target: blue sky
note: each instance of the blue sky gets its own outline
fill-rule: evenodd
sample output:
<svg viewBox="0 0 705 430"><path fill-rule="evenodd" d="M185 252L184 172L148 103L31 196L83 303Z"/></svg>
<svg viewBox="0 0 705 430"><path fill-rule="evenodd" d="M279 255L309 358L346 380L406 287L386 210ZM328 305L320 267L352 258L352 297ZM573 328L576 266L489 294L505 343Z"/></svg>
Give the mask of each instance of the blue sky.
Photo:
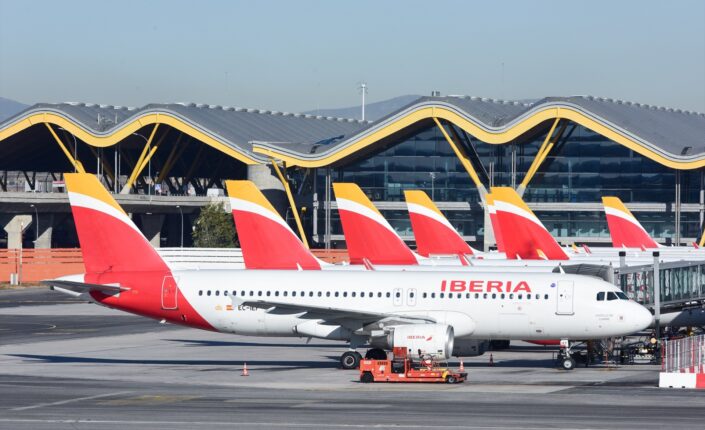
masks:
<svg viewBox="0 0 705 430"><path fill-rule="evenodd" d="M552 95L590 94L705 112L705 1L398 1L169 1L22 1L0 0L0 95L26 103L76 101L136 106L148 103L182 101L294 111L355 105L360 102L356 84L367 81L370 102L405 94L429 94L433 89L445 94L462 94L511 99L537 98Z"/></svg>

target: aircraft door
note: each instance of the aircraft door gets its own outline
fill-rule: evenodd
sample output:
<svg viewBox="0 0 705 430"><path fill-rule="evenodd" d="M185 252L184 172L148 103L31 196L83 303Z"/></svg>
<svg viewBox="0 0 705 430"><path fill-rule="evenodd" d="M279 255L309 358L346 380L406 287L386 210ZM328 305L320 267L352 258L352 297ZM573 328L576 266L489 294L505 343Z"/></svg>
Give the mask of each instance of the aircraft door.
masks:
<svg viewBox="0 0 705 430"><path fill-rule="evenodd" d="M393 302L394 306L400 306L403 304L403 300L402 293L403 293L402 288L394 288L392 293L393 295Z"/></svg>
<svg viewBox="0 0 705 430"><path fill-rule="evenodd" d="M407 290L407 305L410 306L415 306L416 304L416 290L415 288L411 288Z"/></svg>
<svg viewBox="0 0 705 430"><path fill-rule="evenodd" d="M556 315L574 315L573 304L573 295L574 283L571 281L559 281L557 287L557 302Z"/></svg>
<svg viewBox="0 0 705 430"><path fill-rule="evenodd" d="M177 297L178 293L178 289L176 279L171 276L165 276L163 280L162 286L161 297L161 305L162 309L167 310L173 310L178 309Z"/></svg>

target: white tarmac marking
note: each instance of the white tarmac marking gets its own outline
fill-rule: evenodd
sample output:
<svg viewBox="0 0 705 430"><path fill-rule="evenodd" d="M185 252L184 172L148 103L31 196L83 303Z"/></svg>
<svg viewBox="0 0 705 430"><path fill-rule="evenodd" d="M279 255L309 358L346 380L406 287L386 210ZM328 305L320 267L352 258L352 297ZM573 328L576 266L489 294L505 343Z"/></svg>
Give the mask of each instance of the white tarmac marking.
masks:
<svg viewBox="0 0 705 430"><path fill-rule="evenodd" d="M64 400L55 402L47 403L42 403L34 405L14 408L10 410L16 411L20 411L38 408L49 406L61 405L80 401L120 395L130 393L130 391L120 391L122 392L117 392L98 395L78 398Z"/></svg>

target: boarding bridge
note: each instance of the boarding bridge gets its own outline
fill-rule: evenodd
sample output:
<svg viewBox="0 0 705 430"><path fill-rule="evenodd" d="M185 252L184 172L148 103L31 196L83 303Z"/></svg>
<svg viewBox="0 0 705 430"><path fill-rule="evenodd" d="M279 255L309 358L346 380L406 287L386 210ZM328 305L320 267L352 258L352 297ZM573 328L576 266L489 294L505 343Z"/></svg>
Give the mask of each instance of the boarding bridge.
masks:
<svg viewBox="0 0 705 430"><path fill-rule="evenodd" d="M685 307L705 304L705 261L680 261L674 262L622 267L616 269L615 283L631 298L641 304L653 310L657 300L662 308L670 308L679 309ZM660 294L658 299L654 293L654 288L658 283Z"/></svg>

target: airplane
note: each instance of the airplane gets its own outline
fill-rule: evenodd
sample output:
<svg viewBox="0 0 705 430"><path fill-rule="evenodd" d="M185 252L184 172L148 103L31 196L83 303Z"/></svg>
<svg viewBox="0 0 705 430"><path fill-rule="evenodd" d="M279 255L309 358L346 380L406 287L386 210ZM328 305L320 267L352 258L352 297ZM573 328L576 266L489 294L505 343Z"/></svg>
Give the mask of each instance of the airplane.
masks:
<svg viewBox="0 0 705 430"><path fill-rule="evenodd" d="M570 358L570 340L628 335L646 328L653 320L650 312L627 297L615 286L595 278L557 273L458 272L454 271L408 272L297 270L178 270L168 266L94 175L75 173L64 176L87 273L45 281L54 290L90 298L95 303L157 320L205 330L255 336L293 336L340 340L350 343L350 349L340 357L342 368L356 368L362 356L356 349L369 342L368 356L376 359L395 346L407 347L413 358L431 353L440 359L461 353L466 339L489 338L562 339L567 345L562 363L565 369L573 369L576 363Z"/></svg>

